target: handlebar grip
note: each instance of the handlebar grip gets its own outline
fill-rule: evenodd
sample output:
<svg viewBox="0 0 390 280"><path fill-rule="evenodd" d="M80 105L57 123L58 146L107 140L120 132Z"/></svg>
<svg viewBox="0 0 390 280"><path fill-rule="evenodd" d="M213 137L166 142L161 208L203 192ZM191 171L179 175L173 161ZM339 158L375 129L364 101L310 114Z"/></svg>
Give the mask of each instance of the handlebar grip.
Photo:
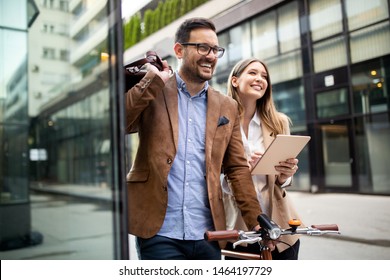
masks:
<svg viewBox="0 0 390 280"><path fill-rule="evenodd" d="M319 230L326 230L337 231L339 230L338 225L334 224L324 224L320 225L312 225L312 228L315 228Z"/></svg>
<svg viewBox="0 0 390 280"><path fill-rule="evenodd" d="M205 240L209 241L213 241L232 240L237 240L239 237L239 231L237 230L222 230L220 231L206 231L204 235Z"/></svg>

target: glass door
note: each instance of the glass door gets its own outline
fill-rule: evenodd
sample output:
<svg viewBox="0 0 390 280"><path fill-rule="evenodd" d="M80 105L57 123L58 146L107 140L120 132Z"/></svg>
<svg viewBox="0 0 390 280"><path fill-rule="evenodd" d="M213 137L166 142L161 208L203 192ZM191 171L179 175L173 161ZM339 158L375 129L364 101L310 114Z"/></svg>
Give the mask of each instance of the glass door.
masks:
<svg viewBox="0 0 390 280"><path fill-rule="evenodd" d="M345 191L353 186L352 168L353 164L353 158L350 146L353 133L349 130L351 126L349 120L350 109L348 93L348 88L342 87L316 93L316 116L319 122L317 134L319 141L319 147L321 147L321 153L316 154L321 167L319 171L322 179L322 184L324 188L341 188Z"/></svg>
<svg viewBox="0 0 390 280"><path fill-rule="evenodd" d="M325 187L338 188L350 188L352 185L352 170L351 166L353 161L350 155L349 135L348 126L343 123L335 123L331 124L324 124L320 126L321 140L323 149L322 150L323 170Z"/></svg>

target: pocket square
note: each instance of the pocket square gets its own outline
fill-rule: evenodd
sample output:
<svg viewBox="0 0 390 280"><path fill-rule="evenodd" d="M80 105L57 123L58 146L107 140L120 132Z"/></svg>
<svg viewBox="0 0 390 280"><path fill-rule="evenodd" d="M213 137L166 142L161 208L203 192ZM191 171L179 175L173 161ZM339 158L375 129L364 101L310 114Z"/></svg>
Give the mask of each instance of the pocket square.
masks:
<svg viewBox="0 0 390 280"><path fill-rule="evenodd" d="M229 123L229 119L224 116L220 116L222 117L219 117L218 123L218 127L221 126L225 125Z"/></svg>

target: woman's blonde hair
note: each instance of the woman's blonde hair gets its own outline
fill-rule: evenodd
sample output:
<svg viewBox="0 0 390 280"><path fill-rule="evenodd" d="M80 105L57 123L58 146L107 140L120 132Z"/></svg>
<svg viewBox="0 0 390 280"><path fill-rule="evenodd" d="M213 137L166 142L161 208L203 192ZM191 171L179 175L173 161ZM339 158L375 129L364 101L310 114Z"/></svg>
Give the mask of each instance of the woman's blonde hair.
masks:
<svg viewBox="0 0 390 280"><path fill-rule="evenodd" d="M277 111L273 100L272 93L272 86L269 72L268 68L266 64L260 60L256 58L249 58L240 61L234 66L228 78L227 89L227 94L238 102L239 112L241 117L243 116L244 110L237 87L232 86L232 78L234 77L239 78L247 66L254 62L258 62L262 64L268 74L266 78L268 85L264 96L256 101L256 109L259 116L263 124L267 126L275 135L279 134L283 134L286 132L285 123L286 118L289 124L291 124L291 119L283 113Z"/></svg>

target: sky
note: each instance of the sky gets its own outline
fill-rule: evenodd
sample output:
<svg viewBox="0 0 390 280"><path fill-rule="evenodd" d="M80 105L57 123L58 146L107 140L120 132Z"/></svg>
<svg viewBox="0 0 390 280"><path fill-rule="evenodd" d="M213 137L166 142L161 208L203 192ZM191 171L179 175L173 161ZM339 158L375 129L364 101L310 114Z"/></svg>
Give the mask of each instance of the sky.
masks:
<svg viewBox="0 0 390 280"><path fill-rule="evenodd" d="M150 2L152 1L150 0L122 0L122 18L126 18L127 19L132 15L139 10L144 6Z"/></svg>

